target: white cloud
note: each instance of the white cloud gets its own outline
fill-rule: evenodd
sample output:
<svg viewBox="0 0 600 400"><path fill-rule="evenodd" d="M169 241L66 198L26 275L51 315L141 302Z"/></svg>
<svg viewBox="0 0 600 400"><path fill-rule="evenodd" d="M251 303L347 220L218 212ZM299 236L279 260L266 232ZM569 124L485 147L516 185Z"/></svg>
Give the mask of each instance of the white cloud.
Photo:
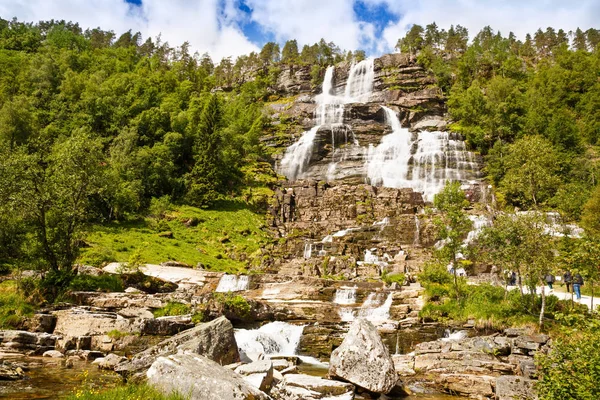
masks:
<svg viewBox="0 0 600 400"><path fill-rule="evenodd" d="M472 37L486 24L506 35L511 31L523 38L526 33L533 33L539 28L550 26L567 31L580 27L585 29L596 26L600 16L600 0L579 0L575 2L560 0L528 0L361 0L366 4L387 6L398 18L386 26L379 38L376 32L381 31L372 23L364 22L355 14L353 6L356 0L245 0L246 4L253 10L250 16L238 9L240 0L143 0L141 7L130 6L123 0L0 0L0 17L9 19L15 16L20 20L36 22L40 20L61 19L76 21L84 28L100 27L120 34L130 29L134 32L139 31L146 37L154 38L161 32L163 41L168 41L171 46L178 46L188 40L194 51L210 53L215 61L225 56L235 56L259 50L243 33L240 26L251 20L259 24L265 32L271 33L281 43L289 39L297 39L300 45L318 42L322 38L335 43L343 49L370 49L380 53L391 51L398 39L415 23L425 25L433 21L446 30L451 24L467 26Z"/></svg>
<svg viewBox="0 0 600 400"><path fill-rule="evenodd" d="M40 20L59 19L78 22L83 29L99 27L105 30L114 30L117 36L130 29L134 32L140 31L145 38L150 37L154 38L160 33L163 41L168 41L171 46L179 46L185 41L190 42L193 50L200 53L209 52L214 60L227 56L235 56L257 50L257 47L248 40L239 28L238 23L240 16L233 0L201 0L193 2L182 0L143 0L141 8L130 6L121 0L0 0L0 16L6 20L16 16L19 20L36 22Z"/></svg>
<svg viewBox="0 0 600 400"><path fill-rule="evenodd" d="M297 39L300 45L317 43L322 37L328 42L332 41L343 49L352 50L363 47L370 47L375 39L373 25L359 21L354 13L352 0L247 0L248 6L253 10L251 18L262 26L268 32L273 34L278 42L283 42L289 39Z"/></svg>

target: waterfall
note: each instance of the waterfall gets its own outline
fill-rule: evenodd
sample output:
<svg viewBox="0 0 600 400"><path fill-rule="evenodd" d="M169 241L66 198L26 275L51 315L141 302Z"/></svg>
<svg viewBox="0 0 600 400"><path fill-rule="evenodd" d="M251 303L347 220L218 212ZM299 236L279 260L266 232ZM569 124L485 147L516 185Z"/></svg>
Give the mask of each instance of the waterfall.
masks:
<svg viewBox="0 0 600 400"><path fill-rule="evenodd" d="M469 218L473 224L473 230L469 231L467 237L464 242L464 244L469 244L473 242L482 232L484 228L492 225L492 221L486 216L482 215L471 215L467 218Z"/></svg>
<svg viewBox="0 0 600 400"><path fill-rule="evenodd" d="M333 302L337 304L347 305L356 303L356 287L343 287L336 290L335 295Z"/></svg>
<svg viewBox="0 0 600 400"><path fill-rule="evenodd" d="M346 155L337 156L340 144L336 143L336 137L342 137L344 144L352 143L358 145L354 137L349 138L350 128L344 124L344 104L356 102L367 102L372 92L374 73L374 60L369 58L351 66L343 96L339 96L334 93L333 85L335 66L329 66L326 70L322 86L322 93L314 97L317 104L315 115L315 126L308 131L304 132L298 141L287 148L278 170L291 181L298 180L307 169L312 157L315 138L318 131L321 127L326 126L330 128L332 137L331 161L325 179L334 180L336 176L336 168L338 163L345 160Z"/></svg>
<svg viewBox="0 0 600 400"><path fill-rule="evenodd" d="M366 163L367 177L372 185L377 185L396 188L411 188L416 191L423 193L425 200L432 201L434 196L442 189L447 181L464 181L473 177L478 167L473 153L467 151L463 140L446 132L432 132L422 131L417 134L416 141L413 136L406 128L402 128L399 119L394 111L386 107L381 107L385 110L386 120L393 132L383 137L381 143L376 147L370 146Z"/></svg>
<svg viewBox="0 0 600 400"><path fill-rule="evenodd" d="M390 319L390 310L393 300L393 296L390 292L383 302L382 301L384 293L371 293L358 311L358 316L365 318L372 322L377 321L384 321Z"/></svg>
<svg viewBox="0 0 600 400"><path fill-rule="evenodd" d="M303 254L303 257L306 259L310 259L312 255L312 244L306 243L305 246Z"/></svg>
<svg viewBox="0 0 600 400"><path fill-rule="evenodd" d="M413 243L413 245L419 245L420 243L420 221L417 215L415 213L414 217L415 225L415 237Z"/></svg>
<svg viewBox="0 0 600 400"><path fill-rule="evenodd" d="M352 65L349 72L348 79L345 89L344 97L346 103L357 102L365 102L369 100L369 97L372 93L374 77L374 59L369 58Z"/></svg>
<svg viewBox="0 0 600 400"><path fill-rule="evenodd" d="M249 277L244 275L240 275L239 277L235 275L230 275L225 274L221 278L215 291L216 292L231 292L248 290L249 284Z"/></svg>
<svg viewBox="0 0 600 400"><path fill-rule="evenodd" d="M283 322L275 321L264 325L258 329L253 330L237 329L234 334L240 352L251 358L255 357L261 354L268 355L294 355L300 341L304 327L303 325L294 325Z"/></svg>

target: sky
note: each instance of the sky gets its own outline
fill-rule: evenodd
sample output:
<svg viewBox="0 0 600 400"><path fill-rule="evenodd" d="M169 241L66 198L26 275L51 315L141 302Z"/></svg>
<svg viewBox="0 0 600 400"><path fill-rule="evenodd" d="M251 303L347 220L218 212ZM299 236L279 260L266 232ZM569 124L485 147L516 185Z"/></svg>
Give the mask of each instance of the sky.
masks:
<svg viewBox="0 0 600 400"><path fill-rule="evenodd" d="M393 51L397 41L414 24L426 25L435 21L440 28L448 29L451 24L459 24L467 27L472 38L481 28L488 25L506 35L512 30L519 38L549 26L567 31L577 29L600 28L600 0L579 0L575 2L560 0L316 0L0 0L0 18L32 22L54 19L78 22L82 28L99 28L113 31L118 35L129 30L142 32L143 38L161 36L161 40L177 47L187 40L193 50L201 54L208 52L215 61L228 56L234 57L258 50L268 41L275 41L283 45L288 39L296 39L300 46L317 42L322 38L346 50L364 49L371 56Z"/></svg>

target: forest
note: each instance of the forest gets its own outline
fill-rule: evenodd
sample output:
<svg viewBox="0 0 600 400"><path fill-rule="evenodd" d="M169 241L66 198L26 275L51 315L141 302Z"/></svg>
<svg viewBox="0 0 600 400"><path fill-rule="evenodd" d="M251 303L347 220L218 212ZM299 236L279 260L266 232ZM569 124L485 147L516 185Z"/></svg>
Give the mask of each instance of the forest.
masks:
<svg viewBox="0 0 600 400"><path fill-rule="evenodd" d="M258 53L213 62L208 54L191 54L188 42L174 47L158 38L142 38L140 33L126 32L120 35L99 28L83 30L77 23L51 20L34 24L0 19L0 225L0 263L5 267L27 265L56 272L69 270L78 257L85 227L161 214L171 203L218 210L226 200L263 213L277 175L272 171L270 152L259 140L270 124L262 105L281 96L271 88L283 65L310 65L315 89L320 83L326 66L343 61L359 61L366 57L364 50L346 51L324 40L300 49L296 40L288 40L282 47L271 41ZM580 222L588 232L600 233L597 147L600 136L600 31L593 29L566 32L548 27L521 41L510 32L507 37L487 26L472 37L460 24L445 31L433 23L424 28L416 24L397 44L398 51L413 54L420 64L432 71L447 100L451 129L464 135L470 148L485 156L485 176L495 187L500 208L557 209L567 221Z"/></svg>

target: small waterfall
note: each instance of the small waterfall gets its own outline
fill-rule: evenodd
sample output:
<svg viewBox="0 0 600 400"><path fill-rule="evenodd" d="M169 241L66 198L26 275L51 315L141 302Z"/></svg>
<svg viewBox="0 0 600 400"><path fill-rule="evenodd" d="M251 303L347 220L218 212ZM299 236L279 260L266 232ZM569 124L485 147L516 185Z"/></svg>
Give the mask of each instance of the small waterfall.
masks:
<svg viewBox="0 0 600 400"><path fill-rule="evenodd" d="M415 213L414 217L415 225L415 237L413 243L413 245L419 245L420 243L420 221L417 215Z"/></svg>
<svg viewBox="0 0 600 400"><path fill-rule="evenodd" d="M313 244L306 243L305 246L303 256L306 259L310 259L312 255Z"/></svg>
<svg viewBox="0 0 600 400"><path fill-rule="evenodd" d="M345 305L356 304L356 287L343 287L336 290L335 295L333 302L337 304Z"/></svg>
<svg viewBox="0 0 600 400"><path fill-rule="evenodd" d="M294 355L300 341L304 327L303 325L294 325L283 322L275 321L264 325L258 329L252 330L239 329L235 331L234 335L240 352L252 358L261 354L268 355Z"/></svg>
<svg viewBox="0 0 600 400"><path fill-rule="evenodd" d="M286 152L280 164L280 172L292 181L295 180L305 171L309 164L313 153L313 143L317 132L320 126L317 125L308 131L304 132L299 140L286 149Z"/></svg>
<svg viewBox="0 0 600 400"><path fill-rule="evenodd" d="M226 275L228 274L222 276L215 291L218 292L228 292L243 291L248 290L249 286L249 276L243 275L238 276L234 275Z"/></svg>
<svg viewBox="0 0 600 400"><path fill-rule="evenodd" d="M355 319L355 310L351 308L347 307L345 307L339 309L338 313L342 322L353 322Z"/></svg>
<svg viewBox="0 0 600 400"><path fill-rule="evenodd" d="M374 59L370 58L352 65L348 76L348 80L345 89L344 97L346 103L357 102L365 102L369 100L369 97L372 93L374 77Z"/></svg>
<svg viewBox="0 0 600 400"><path fill-rule="evenodd" d="M440 339L443 341L458 341L464 339L468 337L468 332L464 330L457 331L453 333L451 333L449 329L446 329L446 330L444 334L444 338Z"/></svg>
<svg viewBox="0 0 600 400"><path fill-rule="evenodd" d="M392 293L389 293L383 302L384 293L371 293L358 311L358 316L365 318L372 322L375 321L384 321L390 319L390 310L393 300Z"/></svg>
<svg viewBox="0 0 600 400"><path fill-rule="evenodd" d="M469 218L473 224L473 229L468 233L467 237L464 242L464 244L469 244L473 242L482 232L484 228L492 225L492 221L486 216L482 215L470 215Z"/></svg>

